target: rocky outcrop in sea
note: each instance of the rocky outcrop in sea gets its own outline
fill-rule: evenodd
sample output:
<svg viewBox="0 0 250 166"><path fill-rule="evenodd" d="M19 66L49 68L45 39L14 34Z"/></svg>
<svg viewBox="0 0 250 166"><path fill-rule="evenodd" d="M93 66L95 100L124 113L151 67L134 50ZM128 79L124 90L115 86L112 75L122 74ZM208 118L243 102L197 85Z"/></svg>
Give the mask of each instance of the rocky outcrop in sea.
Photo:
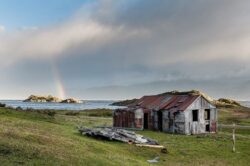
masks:
<svg viewBox="0 0 250 166"><path fill-rule="evenodd" d="M22 102L37 102L42 103L40 102L45 103L83 103L79 100L77 100L72 98L64 99L60 99L60 98L49 95L47 96L40 96L32 95L30 96Z"/></svg>

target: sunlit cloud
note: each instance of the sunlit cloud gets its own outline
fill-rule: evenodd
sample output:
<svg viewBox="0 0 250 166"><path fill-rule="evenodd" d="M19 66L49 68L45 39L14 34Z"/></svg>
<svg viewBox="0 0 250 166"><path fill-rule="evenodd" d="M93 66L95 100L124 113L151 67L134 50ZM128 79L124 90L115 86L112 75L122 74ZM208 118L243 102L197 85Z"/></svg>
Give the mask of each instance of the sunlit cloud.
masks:
<svg viewBox="0 0 250 166"><path fill-rule="evenodd" d="M8 54L8 58L6 60L6 64L10 64L20 59L25 58L46 59L50 59L58 57L63 56L65 52L72 50L75 48L81 48L82 52L86 53L90 51L95 51L95 49L99 49L103 45L108 43L117 42L117 40L123 40L129 38L133 38L137 37L146 33L145 31L136 29L130 29L125 27L121 25L116 27L108 25L102 24L91 19L85 20L77 19L73 19L62 24L46 28L41 29L35 28L26 28L16 32L12 34L9 33L3 36L0 36L0 54L2 57Z"/></svg>
<svg viewBox="0 0 250 166"><path fill-rule="evenodd" d="M220 1L213 0L205 1L193 0L189 2L162 1L132 0L124 0L120 1L112 0L99 0L85 6L71 17L59 23L42 27L23 27L16 31L6 31L0 35L0 57L6 61L0 66L0 72L9 68L15 69L15 65L23 63L50 63L52 60L58 62L58 70L62 70L61 82L66 80L65 89L70 93L70 89L78 88L87 89L93 86L126 85L142 84L146 82L165 81L182 81L189 80L201 82L205 81L212 84L221 80L235 79L241 82L246 81L250 74L250 35L249 31L250 27L249 18L250 2L244 0L236 1L232 0ZM235 83L229 87L236 88L239 84ZM80 95L78 90L71 95ZM28 71L33 67L23 67ZM219 89L214 86L215 92ZM123 91L130 92L129 88ZM178 87L183 88L182 83ZM34 70L43 70L39 68Z"/></svg>

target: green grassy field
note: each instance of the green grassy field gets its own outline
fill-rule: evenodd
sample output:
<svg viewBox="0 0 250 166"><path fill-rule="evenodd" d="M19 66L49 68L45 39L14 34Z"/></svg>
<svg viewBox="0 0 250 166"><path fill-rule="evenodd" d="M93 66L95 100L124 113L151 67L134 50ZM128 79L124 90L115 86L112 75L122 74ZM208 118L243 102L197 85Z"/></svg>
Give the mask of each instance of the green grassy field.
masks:
<svg viewBox="0 0 250 166"><path fill-rule="evenodd" d="M223 130L217 134L193 136L175 135L150 131L140 131L139 133L152 138L158 140L160 144L166 146L169 152L168 154L161 153L159 149L143 148L117 142L113 142L98 140L80 135L77 130L77 126L85 126L90 127L104 125L108 126L112 125L112 118L107 116L108 110L103 111L106 113L99 113L95 112L95 116L91 113L80 113L76 115L66 115L66 111L59 111L54 115L49 116L47 113L26 112L13 110L4 108L0 108L0 165L93 165L148 165L147 160L160 156L160 162L153 165L249 165L250 161L250 132L246 130L237 130L236 154L232 152L231 130L227 129ZM224 110L220 112L220 121L230 123L234 122L233 116L242 124L249 124L249 117L240 115L240 120L232 110ZM245 116L247 114L242 110Z"/></svg>
<svg viewBox="0 0 250 166"><path fill-rule="evenodd" d="M250 108L238 107L234 108L220 108L219 111L219 122L225 124L230 124L235 123L239 125L246 125L250 126Z"/></svg>

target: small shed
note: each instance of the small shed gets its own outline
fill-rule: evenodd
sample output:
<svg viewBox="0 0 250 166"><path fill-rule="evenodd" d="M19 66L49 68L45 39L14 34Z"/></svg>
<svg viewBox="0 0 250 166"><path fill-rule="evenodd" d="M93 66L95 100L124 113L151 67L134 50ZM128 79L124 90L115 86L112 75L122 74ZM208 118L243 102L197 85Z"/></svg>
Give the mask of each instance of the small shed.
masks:
<svg viewBox="0 0 250 166"><path fill-rule="evenodd" d="M136 102L124 109L120 109L114 110L113 115L113 126L115 127L128 128L156 130L166 132L182 134L192 134L211 133L217 131L217 110L211 101L201 94L185 93L172 94L167 93L167 94L156 95L150 96L145 96L140 99Z"/></svg>

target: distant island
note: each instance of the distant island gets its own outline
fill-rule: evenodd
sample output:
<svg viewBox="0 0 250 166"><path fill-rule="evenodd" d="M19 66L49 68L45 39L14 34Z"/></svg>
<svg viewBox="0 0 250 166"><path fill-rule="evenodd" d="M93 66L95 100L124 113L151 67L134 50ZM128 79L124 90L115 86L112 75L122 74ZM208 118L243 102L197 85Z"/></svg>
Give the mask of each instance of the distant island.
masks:
<svg viewBox="0 0 250 166"><path fill-rule="evenodd" d="M234 107L243 107L240 103L234 100L225 98L221 98L217 100L214 99L209 96L208 95L197 90L185 91L184 92L175 90L175 91L166 92L161 94L158 94L158 96L169 94L167 95L201 95L209 101L211 102L217 107L233 108ZM129 100L125 100L112 103L111 105L116 106L128 106L137 102L140 99L133 99Z"/></svg>
<svg viewBox="0 0 250 166"><path fill-rule="evenodd" d="M113 106L127 106L135 103L140 99L133 98L135 99L130 99L126 100L118 101L111 104Z"/></svg>
<svg viewBox="0 0 250 166"><path fill-rule="evenodd" d="M47 96L40 96L32 95L30 96L22 102L34 102L49 103L82 103L82 101L71 98L65 99L60 99L60 98L49 95Z"/></svg>

